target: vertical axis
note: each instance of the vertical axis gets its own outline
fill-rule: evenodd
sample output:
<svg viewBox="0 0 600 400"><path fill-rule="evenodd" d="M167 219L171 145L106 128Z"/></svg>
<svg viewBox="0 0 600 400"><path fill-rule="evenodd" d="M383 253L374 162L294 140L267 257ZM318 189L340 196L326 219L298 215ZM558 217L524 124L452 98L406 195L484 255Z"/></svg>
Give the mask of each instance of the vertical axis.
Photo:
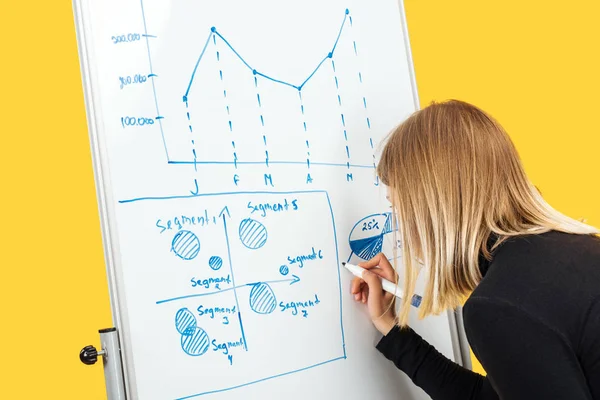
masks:
<svg viewBox="0 0 600 400"><path fill-rule="evenodd" d="M305 109L303 101L302 90L300 87L298 90L299 99L303 129L305 134L306 140L305 140L307 155L306 162L307 166L310 170L310 143L308 139L308 133L306 120L305 113Z"/></svg>
<svg viewBox="0 0 600 400"><path fill-rule="evenodd" d="M265 165L269 168L269 155L265 130L265 126L264 117L262 109L262 102L260 94L260 90L258 87L258 82L257 71L253 69L253 74L254 84L256 89L257 95L257 102L259 110L260 124L261 122L262 137L265 149Z"/></svg>
<svg viewBox="0 0 600 400"><path fill-rule="evenodd" d="M238 317L242 338L244 345L245 350L248 351L246 339L243 326L240 307L239 308L239 303L237 293L237 288L236 288L231 255L231 251L228 232L226 220L226 216L224 213L222 216L226 243L228 258L229 266L230 270L233 289L236 305L238 312Z"/></svg>
<svg viewBox="0 0 600 400"><path fill-rule="evenodd" d="M353 44L353 48L357 65L358 76L359 86L363 95L362 100L363 107L365 114L365 120L367 128L369 132L369 144L372 150L372 159L373 167L376 168L375 161L374 143L373 142L371 127L371 121L369 115L369 113L366 96L364 93L365 91L363 84L363 78L361 70L359 66L359 62L360 58L358 55L357 43L356 43L352 16L349 16L349 22L351 30Z"/></svg>
<svg viewBox="0 0 600 400"><path fill-rule="evenodd" d="M343 358L346 359L347 358L346 349L344 329L343 318L343 308L342 289L340 268L339 255L339 250L337 245L338 239L336 228L335 219L331 202L331 200L328 193L326 191L325 194L328 204L330 212L333 231L334 238L334 242L336 253L336 257L337 265L339 297L340 324L342 343L343 354Z"/></svg>
<svg viewBox="0 0 600 400"><path fill-rule="evenodd" d="M165 137L164 132L162 125L162 120L164 117L160 114L156 91L155 83L154 80L157 76L153 70L151 54L149 41L150 39L150 35L148 35L146 19L145 17L144 4L143 0L140 0L141 9L143 21L144 31L144 36L146 40L146 44L148 56L149 68L149 75L151 78L151 82L153 93L156 112L157 115L156 119L158 122L167 161L168 163L170 160Z"/></svg>
<svg viewBox="0 0 600 400"><path fill-rule="evenodd" d="M233 133L233 126L230 114L230 109L229 102L227 96L227 90L226 86L224 82L224 75L223 70L221 66L221 55L217 46L216 37L216 28L212 27L211 30L213 32L212 36L213 44L215 48L219 77L220 80L223 86L223 96L225 104L227 115L229 132ZM237 169L237 162L238 160L235 141L232 135L232 139L231 143L233 152L233 160L235 168Z"/></svg>
<svg viewBox="0 0 600 400"><path fill-rule="evenodd" d="M344 137L345 143L345 150L347 158L346 164L348 169L350 169L350 153L348 141L348 136L346 124L346 119L343 112L343 105L342 100L339 89L339 81L336 70L335 61L331 56L331 62L335 84L337 96L337 101L340 111L340 115Z"/></svg>

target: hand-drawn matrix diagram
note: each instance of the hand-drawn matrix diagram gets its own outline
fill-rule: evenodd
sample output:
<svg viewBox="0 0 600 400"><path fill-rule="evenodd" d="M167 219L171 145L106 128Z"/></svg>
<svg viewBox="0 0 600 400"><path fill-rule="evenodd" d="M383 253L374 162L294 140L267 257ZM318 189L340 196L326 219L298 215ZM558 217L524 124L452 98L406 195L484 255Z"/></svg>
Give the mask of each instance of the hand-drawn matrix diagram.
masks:
<svg viewBox="0 0 600 400"><path fill-rule="evenodd" d="M223 195L191 196L177 199L177 206L173 207L172 200L124 202L132 228L141 224L154 232L146 254L130 254L138 259L138 265L161 265L142 272L163 284L159 288L153 288L156 308L165 337L171 337L170 342L162 347L166 357L174 357L184 363L194 360L194 373L208 374L215 378L202 383L202 391L194 396L225 390L296 372L346 358L342 320L340 276L337 237L329 196L323 191L281 193L258 192ZM294 237L312 238L309 246L300 243ZM320 343L318 352L311 349L312 343ZM132 280L142 271L131 270ZM259 358L262 368L252 368ZM161 375L169 375L168 365ZM164 317L169 319L168 327L164 326ZM148 215L160 216L148 220Z"/></svg>

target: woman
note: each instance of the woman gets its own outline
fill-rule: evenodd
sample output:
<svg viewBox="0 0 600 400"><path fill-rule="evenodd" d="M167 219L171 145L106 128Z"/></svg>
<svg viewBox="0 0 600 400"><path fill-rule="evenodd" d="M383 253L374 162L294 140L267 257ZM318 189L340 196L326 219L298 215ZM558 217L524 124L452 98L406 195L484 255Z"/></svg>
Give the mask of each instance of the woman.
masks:
<svg viewBox="0 0 600 400"><path fill-rule="evenodd" d="M435 400L442 399L595 399L600 400L600 242L596 229L561 214L550 207L527 179L513 144L500 125L480 109L459 100L432 105L412 115L393 132L384 149L377 172L388 189L388 198L399 222L398 235L403 245L404 295L397 315L393 297L382 290L379 276L396 282L396 273L383 254L360 265L367 269L361 278L353 279L351 290L358 302L366 303L375 327L384 335L377 347L381 352ZM487 373L485 377L463 368L444 357L406 325L417 275L426 274L426 284L420 309L420 317L454 308L470 295L463 308L466 334L472 349Z"/></svg>

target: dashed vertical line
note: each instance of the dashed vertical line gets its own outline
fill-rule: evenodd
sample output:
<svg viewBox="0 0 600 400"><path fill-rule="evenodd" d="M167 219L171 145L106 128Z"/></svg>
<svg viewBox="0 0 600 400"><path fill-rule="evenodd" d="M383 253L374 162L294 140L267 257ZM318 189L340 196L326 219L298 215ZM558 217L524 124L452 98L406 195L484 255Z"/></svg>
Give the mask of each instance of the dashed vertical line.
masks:
<svg viewBox="0 0 600 400"><path fill-rule="evenodd" d="M221 66L221 59L219 50L217 46L215 30L213 27L213 43L215 47L216 56L217 64L218 68L219 78L223 86L223 97L225 105L227 116L228 122L227 120L228 127L230 132L233 133L233 125L230 114L230 108L224 76L223 70ZM235 168L237 169L237 164L238 158L236 150L235 142L236 141L232 139L233 160Z"/></svg>
<svg viewBox="0 0 600 400"><path fill-rule="evenodd" d="M364 93L365 91L363 84L363 76L359 66L359 59L357 42L354 38L353 23L352 16L349 19L353 40L353 47L357 64L358 76L359 86L362 93L362 102L365 113L365 120L367 128L369 132L369 143L372 150L373 167L376 168L375 161L374 145L373 142L371 128L371 121L369 115L369 111L367 103L367 99Z"/></svg>
<svg viewBox="0 0 600 400"><path fill-rule="evenodd" d="M305 108L304 106L302 92L300 88L298 91L300 107L302 124L306 139L305 142L306 146L307 158L306 157L307 168L310 168L310 142L308 136L308 132L305 114Z"/></svg>
<svg viewBox="0 0 600 400"><path fill-rule="evenodd" d="M193 129L190 112L189 111L189 104L187 98L185 99L186 113L188 124L188 126L190 134L193 134ZM197 173L197 156L195 144L195 140L191 139L192 146L192 150L194 163L193 162L194 168L194 169Z"/></svg>
<svg viewBox="0 0 600 400"><path fill-rule="evenodd" d="M337 95L338 105L340 109L340 115L345 143L345 149L347 157L346 165L349 170L350 168L350 151L348 141L348 137L346 125L346 119L343 112L343 104L341 96L339 90L339 81L336 70L335 61L332 57L331 62L333 73L336 89Z"/></svg>
<svg viewBox="0 0 600 400"><path fill-rule="evenodd" d="M260 90L258 86L257 71L253 70L254 79L254 83L256 90L257 103L259 108L259 114L261 126L262 136L264 146L265 154L265 165L269 168L269 155L265 130L265 124L262 106L262 102L260 92Z"/></svg>

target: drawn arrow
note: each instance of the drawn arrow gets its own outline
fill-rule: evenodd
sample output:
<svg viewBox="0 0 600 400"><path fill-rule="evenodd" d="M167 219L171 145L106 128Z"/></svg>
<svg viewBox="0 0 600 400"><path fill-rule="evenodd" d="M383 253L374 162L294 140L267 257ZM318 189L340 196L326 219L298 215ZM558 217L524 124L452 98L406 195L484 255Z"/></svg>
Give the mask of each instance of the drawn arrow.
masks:
<svg viewBox="0 0 600 400"><path fill-rule="evenodd" d="M263 283L266 284L272 284L277 283L290 282L289 284L291 285L296 283L300 281L299 277L295 275L292 275L292 278L283 279L279 280L266 281L262 281L251 283L246 284L246 286L255 286Z"/></svg>
<svg viewBox="0 0 600 400"><path fill-rule="evenodd" d="M253 287L260 284L270 284L287 282L291 285L296 283L300 281L299 277L295 275L292 275L292 278L277 280L258 282L249 283L232 287L211 292L201 293L191 295L187 295L168 299L157 301L156 304L161 304L169 302L191 298L208 296L226 292L247 287Z"/></svg>
<svg viewBox="0 0 600 400"><path fill-rule="evenodd" d="M219 215L219 219L220 218L225 216L226 213L227 217L231 218L231 216L227 206L226 206L220 211Z"/></svg>

